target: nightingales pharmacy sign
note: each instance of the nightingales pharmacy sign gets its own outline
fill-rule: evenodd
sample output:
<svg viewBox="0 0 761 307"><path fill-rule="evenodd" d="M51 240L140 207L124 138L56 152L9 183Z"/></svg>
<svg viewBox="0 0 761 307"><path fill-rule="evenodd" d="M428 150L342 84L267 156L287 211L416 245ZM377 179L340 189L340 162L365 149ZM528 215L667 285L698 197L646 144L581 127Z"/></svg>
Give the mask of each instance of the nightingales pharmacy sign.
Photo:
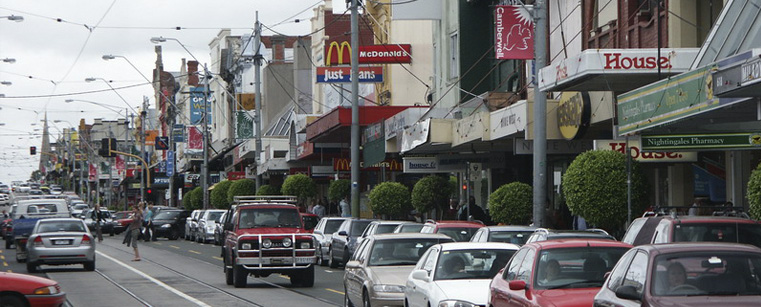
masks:
<svg viewBox="0 0 761 307"><path fill-rule="evenodd" d="M411 63L411 44L389 44L387 45L371 45L359 46L359 64L384 64L407 63ZM334 41L326 45L325 52L326 66L337 65L351 64L351 47L348 41L340 42Z"/></svg>
<svg viewBox="0 0 761 307"><path fill-rule="evenodd" d="M534 59L534 24L529 9L532 6L521 6L497 5L495 8L495 55L496 59Z"/></svg>

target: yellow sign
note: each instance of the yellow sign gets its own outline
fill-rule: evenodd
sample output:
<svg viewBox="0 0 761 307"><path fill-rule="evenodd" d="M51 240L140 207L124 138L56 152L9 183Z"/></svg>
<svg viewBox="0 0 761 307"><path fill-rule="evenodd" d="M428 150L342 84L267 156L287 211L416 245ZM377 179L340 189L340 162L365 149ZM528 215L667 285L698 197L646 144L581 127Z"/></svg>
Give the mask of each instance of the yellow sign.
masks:
<svg viewBox="0 0 761 307"><path fill-rule="evenodd" d="M590 99L588 93L584 92L563 92L559 100L557 115L558 126L562 136L567 140L573 140L582 136L587 128L590 124Z"/></svg>
<svg viewBox="0 0 761 307"><path fill-rule="evenodd" d="M348 41L344 41L340 43L333 41L328 47L326 53L326 66L330 66L332 62L332 54L334 47L337 52L337 64L344 64L343 58L344 52L344 48L348 48L349 54L351 54L351 47Z"/></svg>
<svg viewBox="0 0 761 307"><path fill-rule="evenodd" d="M236 98L238 102L241 105L238 105L238 110L254 110L255 108L255 94L251 93L238 93Z"/></svg>

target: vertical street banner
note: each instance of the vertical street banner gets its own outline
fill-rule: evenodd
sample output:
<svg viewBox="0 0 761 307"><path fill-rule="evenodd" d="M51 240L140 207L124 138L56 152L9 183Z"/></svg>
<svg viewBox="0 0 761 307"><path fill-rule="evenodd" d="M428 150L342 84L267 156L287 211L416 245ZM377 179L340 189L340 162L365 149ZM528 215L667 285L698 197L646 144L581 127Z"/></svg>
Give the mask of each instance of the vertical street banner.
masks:
<svg viewBox="0 0 761 307"><path fill-rule="evenodd" d="M253 115L249 115L247 111L236 111L236 140L242 140L254 138L254 126Z"/></svg>
<svg viewBox="0 0 761 307"><path fill-rule="evenodd" d="M189 126L191 127L188 127L188 136L187 149L193 151L195 151L202 150L203 146L202 147L203 141L202 133L197 127L193 126Z"/></svg>
<svg viewBox="0 0 761 307"><path fill-rule="evenodd" d="M89 168L88 179L90 181L96 181L98 177L97 174L97 169L96 165L92 163L88 163Z"/></svg>
<svg viewBox="0 0 761 307"><path fill-rule="evenodd" d="M204 102L206 102L206 113L208 117L208 125L212 125L212 117L211 96L206 101L204 100L205 94L203 87L191 87L189 97L190 95L190 125L200 125L203 123L204 109Z"/></svg>
<svg viewBox="0 0 761 307"><path fill-rule="evenodd" d="M174 168L175 162L174 151L170 150L168 151L167 152L166 174L169 178L170 177L174 176Z"/></svg>
<svg viewBox="0 0 761 307"><path fill-rule="evenodd" d="M115 162L117 170L117 174L122 177L125 173L125 167L126 169L125 161L120 154L115 157Z"/></svg>
<svg viewBox="0 0 761 307"><path fill-rule="evenodd" d="M495 8L495 56L497 60L506 59L534 59L534 25L532 17L527 7L522 6L498 5Z"/></svg>

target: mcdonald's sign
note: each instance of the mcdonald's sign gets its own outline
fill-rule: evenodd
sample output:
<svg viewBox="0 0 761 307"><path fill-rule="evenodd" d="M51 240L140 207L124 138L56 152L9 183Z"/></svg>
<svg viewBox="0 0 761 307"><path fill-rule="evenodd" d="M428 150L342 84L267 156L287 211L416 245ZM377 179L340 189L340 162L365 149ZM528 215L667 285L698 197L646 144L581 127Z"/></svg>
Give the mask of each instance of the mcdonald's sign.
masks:
<svg viewBox="0 0 761 307"><path fill-rule="evenodd" d="M334 159L333 160L333 169L336 171L350 171L351 169L351 162L349 159L341 158L336 158Z"/></svg>
<svg viewBox="0 0 761 307"><path fill-rule="evenodd" d="M411 44L387 44L385 45L371 45L359 46L359 64L383 64L406 63L411 63ZM348 41L339 42L334 41L325 46L326 66L337 65L351 64L351 47Z"/></svg>
<svg viewBox="0 0 761 307"><path fill-rule="evenodd" d="M403 171L403 163L394 159L388 159L380 162L366 167L363 162L360 162L360 169L367 171L378 171L384 168L388 171ZM344 158L334 158L333 161L333 167L334 171L351 171L351 160Z"/></svg>

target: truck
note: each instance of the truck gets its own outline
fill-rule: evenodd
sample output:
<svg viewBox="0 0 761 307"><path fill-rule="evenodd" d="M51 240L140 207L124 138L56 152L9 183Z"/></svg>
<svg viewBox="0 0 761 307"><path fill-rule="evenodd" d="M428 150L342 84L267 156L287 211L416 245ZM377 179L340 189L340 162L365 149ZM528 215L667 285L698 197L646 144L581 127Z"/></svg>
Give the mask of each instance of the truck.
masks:
<svg viewBox="0 0 761 307"><path fill-rule="evenodd" d="M48 218L68 218L70 215L65 199L30 199L28 200L21 200L12 206L11 212L12 226L11 238L13 243L16 247L16 258L17 262L22 263L26 261L27 255L26 245L27 240L38 220ZM9 247L7 241L5 247Z"/></svg>
<svg viewBox="0 0 761 307"><path fill-rule="evenodd" d="M295 286L312 287L314 283L314 266L316 262L314 237L304 226L296 204L297 198L293 196L236 196L223 222L224 240L222 247L223 269L227 284L239 288L246 288L248 276L266 277L273 273L277 273L289 276L291 283Z"/></svg>

